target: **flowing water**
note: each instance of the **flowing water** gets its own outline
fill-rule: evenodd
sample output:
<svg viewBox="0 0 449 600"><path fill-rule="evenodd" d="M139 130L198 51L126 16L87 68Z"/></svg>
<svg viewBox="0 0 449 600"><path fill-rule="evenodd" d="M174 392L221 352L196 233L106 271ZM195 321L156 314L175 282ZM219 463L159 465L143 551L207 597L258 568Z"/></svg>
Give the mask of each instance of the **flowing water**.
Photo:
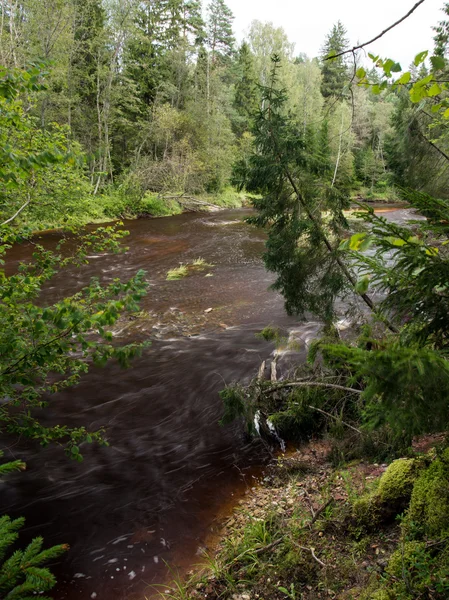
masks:
<svg viewBox="0 0 449 600"><path fill-rule="evenodd" d="M126 221L128 253L117 256L94 256L86 266L59 274L44 291L45 300L54 300L74 292L96 275L105 283L116 277L125 279L140 269L146 270L150 286L139 316L121 323L114 333L121 342L151 338L152 346L125 371L113 363L102 369L93 368L78 386L58 395L43 414L43 423L106 428L109 447L83 446L84 463L71 462L59 448L42 448L19 442L4 448L7 456L26 460L27 474L12 476L0 484L0 513L27 516L26 536L44 535L46 543L70 543L71 550L55 569L60 583L55 599L136 599L150 596L167 575L165 560L174 568L184 569L197 563L218 515L233 503L245 487L253 485L254 468L264 463L268 455L262 444L246 440L241 423L223 427L218 424L223 408L217 393L228 383L249 381L274 348L254 335L270 322L289 331L300 345L295 355L305 355L307 343L320 330L317 322L300 323L284 314L282 298L268 289L274 278L262 265L264 234L242 221L249 211L239 210L208 214L188 214L163 219ZM178 281L166 281L166 272L180 263L188 263L200 257L213 266ZM31 245L14 247L7 264L10 269L31 255ZM58 234L47 234L44 242L51 247L58 240Z"/></svg>
<svg viewBox="0 0 449 600"><path fill-rule="evenodd" d="M113 363L102 369L93 368L78 386L58 395L43 416L44 424L65 423L94 429L105 426L110 447L83 446L84 463L71 462L61 450L20 444L5 448L7 455L24 459L28 465L26 476L13 476L1 483L1 512L27 516L26 536L43 535L47 544L68 542L72 549L56 569L60 585L55 598L140 599L152 593L148 586L163 581L168 561L174 568L195 564L218 513L252 481L251 465L262 465L267 451L258 443L246 440L241 424L221 428L218 423L223 408L217 393L227 384L252 379L262 361L270 356L274 346L256 338L255 333L271 322L291 329L297 323L284 315L282 298L268 289L273 278L265 270L261 259L264 235L242 221L248 212L240 210L208 214L187 214L164 219L127 221L129 251L125 255L92 257L88 265L59 274L43 294L50 301L74 292L96 275L106 282L117 276L123 279L144 268L151 286L137 319L124 321L115 331L120 342L152 338L152 346L125 371ZM166 281L167 270L200 257L214 265L178 281ZM16 246L8 260L10 270L30 255L31 246ZM310 322L299 329L306 338L313 335L319 325ZM57 240L58 234L45 235L45 243L51 247Z"/></svg>

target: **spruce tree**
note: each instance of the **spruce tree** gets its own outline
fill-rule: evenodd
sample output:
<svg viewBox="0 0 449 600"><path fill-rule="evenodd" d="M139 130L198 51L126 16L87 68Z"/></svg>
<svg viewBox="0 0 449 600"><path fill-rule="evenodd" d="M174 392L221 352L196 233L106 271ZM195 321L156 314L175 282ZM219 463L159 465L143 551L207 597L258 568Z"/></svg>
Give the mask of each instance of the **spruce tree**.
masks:
<svg viewBox="0 0 449 600"><path fill-rule="evenodd" d="M434 54L441 57L445 58L447 54L449 42L449 21L446 19L439 22L433 29L436 35L434 36L435 46ZM445 3L442 10L447 18L449 15L449 3Z"/></svg>
<svg viewBox="0 0 449 600"><path fill-rule="evenodd" d="M208 43L211 53L212 64L214 64L219 60L225 60L231 58L234 52L235 39L233 32L233 23L234 17L232 12L223 0L212 0L208 7L207 32Z"/></svg>
<svg viewBox="0 0 449 600"><path fill-rule="evenodd" d="M340 57L333 59L328 57L338 54L348 48L347 30L339 20L327 36L321 51L322 69L322 81L321 90L322 94L325 98L333 96L341 95L342 91L348 80L348 67L345 57Z"/></svg>
<svg viewBox="0 0 449 600"><path fill-rule="evenodd" d="M307 135L301 133L302 129L293 117L286 115L287 96L284 91L278 89L279 58L275 57L270 87L263 88L263 107L256 116L253 129L256 149L250 159L236 166L236 182L249 191L260 194L262 198L254 200L257 216L249 220L268 231L268 239L264 258L267 268L278 275L273 287L284 296L286 309L289 314L304 315L305 311L310 311L330 323L334 317L334 304L336 297L351 285L355 285L355 279L341 259L335 237L346 224L342 209L349 205L348 196L337 186L332 186L329 165L323 164L327 157L326 151L316 156ZM322 217L325 211L329 214L326 220Z"/></svg>
<svg viewBox="0 0 449 600"><path fill-rule="evenodd" d="M68 545L60 545L44 550L42 549L43 539L39 537L34 539L25 550L15 549L13 547L18 538L18 532L23 526L25 521L22 517L14 520L4 514L0 519L0 597L6 600L29 600L37 595L44 600L50 600L49 596L42 596L41 594L52 589L56 583L55 578L48 568L42 566L45 562L55 559L68 550ZM25 469L25 464L18 460L0 465L0 475L6 475L12 472ZM4 453L0 451L0 459Z"/></svg>
<svg viewBox="0 0 449 600"><path fill-rule="evenodd" d="M250 127L251 115L255 114L260 104L260 95L257 84L257 78L254 66L254 59L250 49L248 43L244 41L239 48L236 66L236 77L234 106L239 116L238 122L235 127L240 135Z"/></svg>

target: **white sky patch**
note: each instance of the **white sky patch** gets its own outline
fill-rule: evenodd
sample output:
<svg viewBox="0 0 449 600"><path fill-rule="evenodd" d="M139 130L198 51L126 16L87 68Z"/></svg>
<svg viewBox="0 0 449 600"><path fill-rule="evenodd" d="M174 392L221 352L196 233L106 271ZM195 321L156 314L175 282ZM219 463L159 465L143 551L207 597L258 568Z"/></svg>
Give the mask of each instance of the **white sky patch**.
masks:
<svg viewBox="0 0 449 600"><path fill-rule="evenodd" d="M244 38L253 20L270 21L277 27L283 27L291 41L295 43L295 54L306 53L310 58L319 55L325 36L339 19L346 28L352 46L366 41L378 34L404 15L413 7L417 0L378 0L374 1L358 0L265 0L225 0L235 15L234 30L239 41ZM367 49L367 51L399 61L404 69L408 67L417 53L423 50L432 49L434 32L430 28L443 18L441 10L445 0L426 0L407 20Z"/></svg>

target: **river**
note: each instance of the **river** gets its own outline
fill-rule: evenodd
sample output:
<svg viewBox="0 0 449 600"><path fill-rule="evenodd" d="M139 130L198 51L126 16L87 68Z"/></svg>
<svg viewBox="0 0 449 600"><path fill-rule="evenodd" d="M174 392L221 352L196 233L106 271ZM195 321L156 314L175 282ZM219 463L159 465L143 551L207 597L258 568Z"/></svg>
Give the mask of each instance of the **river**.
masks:
<svg viewBox="0 0 449 600"><path fill-rule="evenodd" d="M106 283L116 276L124 279L144 268L151 286L137 319L128 319L114 330L120 342L151 338L152 346L125 371L113 363L102 369L93 368L78 386L56 396L42 415L43 424L64 423L96 429L105 426L110 447L83 446L84 463L71 462L60 449L18 443L4 448L6 456L26 460L27 474L9 476L1 485L0 510L14 516L26 516L26 538L43 534L46 544L69 543L72 550L53 569L60 580L54 599L133 600L151 596L167 576L167 562L173 570L185 570L199 561L218 516L234 504L246 487L254 485L254 468L263 465L269 455L260 442L246 440L241 424L223 427L218 424L223 408L217 392L233 382L248 382L273 351L273 345L257 338L255 334L270 323L294 333L299 346L295 355L305 356L308 341L320 330L317 322L302 323L285 315L282 297L268 289L274 278L264 268L262 260L264 233L243 222L249 211L232 210L209 214L186 214L168 218L125 222L128 250L127 254L94 256L86 266L58 274L43 293L47 302L77 291L95 275ZM166 281L167 270L200 257L213 266L178 281ZM9 270L31 255L31 245L16 246L8 258ZM43 235L47 247L57 243L58 233ZM396 211L398 221L405 219L406 211Z"/></svg>
<svg viewBox="0 0 449 600"><path fill-rule="evenodd" d="M151 338L152 346L125 371L113 364L91 371L78 386L54 397L42 417L45 424L67 423L95 429L105 426L110 447L83 446L84 463L71 462L59 448L39 448L26 443L4 448L7 454L27 461L27 474L9 477L1 486L1 512L27 516L26 536L43 535L47 544L68 542L72 548L56 570L60 584L54 598L140 599L151 594L151 586L164 580L167 561L175 570L196 563L216 518L224 506L230 505L246 485L252 485L251 465L261 465L268 455L259 443L246 440L240 424L221 428L218 423L223 409L217 392L232 381L248 382L274 347L254 335L269 323L291 328L297 323L284 315L282 298L268 289L273 277L265 271L261 258L264 234L242 221L248 212L239 210L207 214L185 214L165 219L126 221L128 253L92 257L86 266L59 274L44 291L45 300L51 301L78 290L95 275L106 283L115 277L126 278L144 268L151 286L141 306L142 317L122 323L115 332L120 341ZM178 281L166 281L167 270L200 257L214 266ZM30 256L30 245L17 246L7 260L10 270ZM50 248L58 240L58 234L47 234L43 239ZM317 323L304 325L305 335L316 330Z"/></svg>

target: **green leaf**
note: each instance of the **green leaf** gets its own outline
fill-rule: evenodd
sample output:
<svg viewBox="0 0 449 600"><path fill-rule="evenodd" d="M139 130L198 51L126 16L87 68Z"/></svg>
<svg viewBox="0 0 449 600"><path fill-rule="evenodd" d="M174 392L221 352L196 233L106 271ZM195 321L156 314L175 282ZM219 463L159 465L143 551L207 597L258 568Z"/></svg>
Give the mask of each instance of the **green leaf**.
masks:
<svg viewBox="0 0 449 600"><path fill-rule="evenodd" d="M360 246L367 236L367 234L365 233L357 233L352 236L349 241L349 249L352 250L359 250Z"/></svg>
<svg viewBox="0 0 449 600"><path fill-rule="evenodd" d="M365 294L368 290L370 281L370 276L366 275L359 279L355 287L356 292L361 295Z"/></svg>
<svg viewBox="0 0 449 600"><path fill-rule="evenodd" d="M396 83L400 85L405 85L409 83L411 79L411 73L409 72L405 72L397 81Z"/></svg>
<svg viewBox="0 0 449 600"><path fill-rule="evenodd" d="M359 68L356 73L357 78L362 79L364 79L366 76L366 70L363 68Z"/></svg>
<svg viewBox="0 0 449 600"><path fill-rule="evenodd" d="M426 51L421 52L416 55L414 61L414 65L417 66L424 62L427 57L429 53L430 52L426 50Z"/></svg>
<svg viewBox="0 0 449 600"><path fill-rule="evenodd" d="M441 94L442 90L440 86L436 83L434 83L429 89L427 92L428 96L431 97L437 96L437 95Z"/></svg>

